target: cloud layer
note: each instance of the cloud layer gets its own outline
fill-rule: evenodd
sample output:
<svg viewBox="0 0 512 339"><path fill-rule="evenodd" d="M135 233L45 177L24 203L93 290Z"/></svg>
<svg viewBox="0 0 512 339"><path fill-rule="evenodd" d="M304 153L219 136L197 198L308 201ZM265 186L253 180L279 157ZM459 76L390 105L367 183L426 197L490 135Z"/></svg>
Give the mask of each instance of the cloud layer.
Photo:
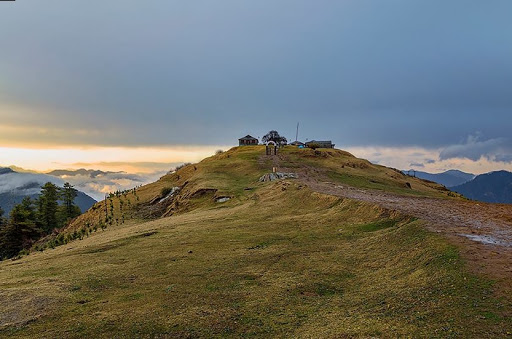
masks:
<svg viewBox="0 0 512 339"><path fill-rule="evenodd" d="M23 191L24 195L29 195L36 194L40 192L40 187L46 183L51 182L61 187L65 182L61 179L53 176L41 174L27 173L12 173L2 174L0 176L0 193L10 192L15 190L19 191Z"/></svg>
<svg viewBox="0 0 512 339"><path fill-rule="evenodd" d="M483 140L481 140L481 136L478 134L468 136L465 142L460 144L450 145L442 150L439 155L440 160L444 160L458 158L464 158L476 161L482 158L485 158L490 161L507 162L512 162L512 144L510 140L506 138L498 138Z"/></svg>
<svg viewBox="0 0 512 339"><path fill-rule="evenodd" d="M0 36L2 55L0 62L0 143L5 146L65 145L130 146L235 144L238 137L249 133L260 137L270 129L277 129L291 140L295 134L296 121L301 121L300 139L331 139L341 147L377 145L391 147L419 146L427 148L445 147L478 130L492 140L506 137L512 128L512 106L512 36L503 32L512 32L511 1L499 0L489 3L458 0L448 2L386 1L325 1L292 0L274 1L201 0L192 2L112 0L96 7L79 0L47 1L21 1L1 7L0 22L7 33ZM449 157L461 150L447 150L443 156Z"/></svg>
<svg viewBox="0 0 512 339"><path fill-rule="evenodd" d="M105 194L119 190L123 190L132 188L136 186L153 182L167 172L158 172L146 174L133 174L122 172L106 172L94 170L62 170L58 171L49 172L63 181L69 182L77 188L95 199L99 201L104 199Z"/></svg>

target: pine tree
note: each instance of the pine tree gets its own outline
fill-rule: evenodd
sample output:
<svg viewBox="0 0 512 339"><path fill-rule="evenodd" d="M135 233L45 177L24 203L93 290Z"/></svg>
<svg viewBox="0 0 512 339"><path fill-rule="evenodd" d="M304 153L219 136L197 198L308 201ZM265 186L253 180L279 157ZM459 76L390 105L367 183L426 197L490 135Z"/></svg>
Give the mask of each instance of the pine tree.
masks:
<svg viewBox="0 0 512 339"><path fill-rule="evenodd" d="M59 192L59 188L55 185L48 181L41 189L41 194L37 202L38 210L37 212L38 216L38 220L41 225L43 230L48 234L55 228L59 227L57 215L58 207Z"/></svg>
<svg viewBox="0 0 512 339"><path fill-rule="evenodd" d="M3 209L0 206L0 233L2 229L6 222L3 217L4 213L5 213ZM1 259L1 255L0 257Z"/></svg>
<svg viewBox="0 0 512 339"><path fill-rule="evenodd" d="M60 192L60 198L63 204L62 215L63 215L62 220L64 223L70 220L81 214L79 207L74 203L78 191L73 187L70 183L66 182Z"/></svg>
<svg viewBox="0 0 512 339"><path fill-rule="evenodd" d="M37 228L36 221L36 214L33 202L29 197L25 197L21 203L17 205L11 210L8 221L4 226L0 228L0 258L8 258L17 255L22 249L30 247L34 240L40 236L40 229Z"/></svg>

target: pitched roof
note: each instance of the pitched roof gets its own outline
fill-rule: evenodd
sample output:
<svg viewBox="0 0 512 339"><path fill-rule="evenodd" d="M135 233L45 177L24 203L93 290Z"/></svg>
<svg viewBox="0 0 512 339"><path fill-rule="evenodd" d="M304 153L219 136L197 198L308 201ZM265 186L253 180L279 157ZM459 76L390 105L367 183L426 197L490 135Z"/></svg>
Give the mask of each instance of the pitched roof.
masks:
<svg viewBox="0 0 512 339"><path fill-rule="evenodd" d="M251 136L252 135L248 135L244 137L239 139L240 140L250 140L255 139L253 140L258 140L258 139Z"/></svg>

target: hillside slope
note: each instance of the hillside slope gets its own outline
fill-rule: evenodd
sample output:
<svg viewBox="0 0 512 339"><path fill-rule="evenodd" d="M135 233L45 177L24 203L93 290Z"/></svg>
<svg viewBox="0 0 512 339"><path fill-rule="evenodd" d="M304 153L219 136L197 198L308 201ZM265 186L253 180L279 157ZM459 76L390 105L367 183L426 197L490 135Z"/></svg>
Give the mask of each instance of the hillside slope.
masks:
<svg viewBox="0 0 512 339"><path fill-rule="evenodd" d="M99 223L109 223L104 230L88 231L81 241L76 240L49 250L33 253L18 260L0 262L0 336L25 337L322 337L493 337L506 335L512 324L506 314L512 309L509 299L495 297L491 282L468 271L456 248L440 235L426 231L425 222L399 212L369 203L315 192L301 180L291 179L260 183L259 178L274 167L299 174L299 178L335 181L338 186L352 186L359 191L374 189L383 193L419 199L437 198L447 202L461 200L439 185L404 176L395 170L373 165L339 150L310 151L285 148L278 157L265 157L261 147L236 148L165 176L155 183L113 196L106 202L101 202L62 232L68 234Z"/></svg>
<svg viewBox="0 0 512 339"><path fill-rule="evenodd" d="M111 224L134 218L139 219L149 219L181 213L201 207L213 207L217 199L227 197L241 203L248 199L254 189L263 186L257 179L264 174L271 172L273 167L278 166L280 170L297 173L299 176L315 178L319 180L331 180L351 186L392 192L408 196L419 196L443 198L457 197L457 195L438 184L407 176L395 169L373 164L366 160L357 158L347 152L334 149L319 151L289 147L282 149L278 157L274 158L264 156L264 146L248 146L244 147L236 147L226 152L205 159L199 163L186 166L173 173L167 174L154 183L110 197L105 201L97 203L88 213L82 216L68 228L73 231L87 225L92 226L100 223ZM163 193L173 191L168 197Z"/></svg>

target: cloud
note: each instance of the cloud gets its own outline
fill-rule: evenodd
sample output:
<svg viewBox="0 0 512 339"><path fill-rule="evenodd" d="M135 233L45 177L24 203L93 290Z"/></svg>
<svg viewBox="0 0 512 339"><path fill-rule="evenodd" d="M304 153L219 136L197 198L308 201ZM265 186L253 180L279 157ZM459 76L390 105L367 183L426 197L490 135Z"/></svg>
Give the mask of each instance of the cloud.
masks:
<svg viewBox="0 0 512 339"><path fill-rule="evenodd" d="M494 160L500 162L508 163L512 163L512 154L497 154Z"/></svg>
<svg viewBox="0 0 512 339"><path fill-rule="evenodd" d="M69 182L78 189L84 192L97 200L102 200L105 194L113 191L129 189L139 185L153 182L166 173L166 171L159 171L147 174L136 174L121 172L112 172L94 171L78 170L76 171L68 170L66 171L53 171L50 173L55 173L59 179Z"/></svg>
<svg viewBox="0 0 512 339"><path fill-rule="evenodd" d="M456 169L471 173L480 174L491 171L502 170L507 170L512 171L512 162L507 162L511 157L502 152L498 152L496 156L486 157L482 157L476 161L468 158L460 158L440 159L439 154L444 149L430 149L422 147L374 147L351 147L346 150L358 157L368 159L374 163L378 163L385 166L402 169L408 169L412 166L423 165L417 167L424 171L434 173L442 172L451 169ZM376 152L382 154L377 157L373 156Z"/></svg>
<svg viewBox="0 0 512 339"><path fill-rule="evenodd" d="M486 140L481 140L481 134L478 133L474 135L469 135L464 143L448 146L441 151L439 155L440 160L445 160L457 158L464 158L476 161L482 158L492 161L500 161L511 162L512 146L509 139L500 137Z"/></svg>
<svg viewBox="0 0 512 339"><path fill-rule="evenodd" d="M410 163L410 165L409 163L410 167L421 167L421 168L425 167L424 164L420 163Z"/></svg>
<svg viewBox="0 0 512 339"><path fill-rule="evenodd" d="M54 174L8 172L0 175L0 193L13 191L22 192L28 195L40 193L40 187L47 182L51 182L61 187L65 182L69 182L77 189L87 194L97 200L103 200L105 193L114 192L112 191L129 189L139 185L147 184L155 181L167 172L165 171L158 171L151 173L135 174L131 173L117 172L92 171L80 170L74 171L72 170L58 170L50 172Z"/></svg>
<svg viewBox="0 0 512 339"><path fill-rule="evenodd" d="M73 167L84 167L89 168L93 167L100 168L136 168L140 170L148 170L155 171L170 170L183 163L184 162L159 162L137 161L130 162L128 161L100 161L98 162L78 162L70 164ZM124 173L122 172L115 172L118 173ZM109 172L112 174L113 172Z"/></svg>
<svg viewBox="0 0 512 339"><path fill-rule="evenodd" d="M512 76L512 45L504 32L512 30L510 15L512 1L502 1L491 6L481 1L468 6L464 0L447 1L440 12L438 2L374 1L370 7L363 1L324 1L321 5L305 0L269 1L200 1L200 5L187 1L136 1L112 0L102 4L101 8L80 1L41 1L0 12L0 22L7 33L2 38L0 109L0 144L9 146L72 145L125 146L187 145L192 142L204 145L235 144L238 137L248 134L259 136L274 127L292 140L297 120L301 122L300 139L331 139L338 145L362 146L379 145L394 147L416 145L434 149L453 142L452 137L466 135L479 126L491 139L507 133L512 129L510 83Z"/></svg>
<svg viewBox="0 0 512 339"><path fill-rule="evenodd" d="M42 174L26 173L19 173L14 172L0 175L0 193L3 193L16 190L17 192L21 191L25 194L30 195L39 193L41 186L48 182L51 182L59 186L62 186L64 182L62 179L55 177L47 175Z"/></svg>

